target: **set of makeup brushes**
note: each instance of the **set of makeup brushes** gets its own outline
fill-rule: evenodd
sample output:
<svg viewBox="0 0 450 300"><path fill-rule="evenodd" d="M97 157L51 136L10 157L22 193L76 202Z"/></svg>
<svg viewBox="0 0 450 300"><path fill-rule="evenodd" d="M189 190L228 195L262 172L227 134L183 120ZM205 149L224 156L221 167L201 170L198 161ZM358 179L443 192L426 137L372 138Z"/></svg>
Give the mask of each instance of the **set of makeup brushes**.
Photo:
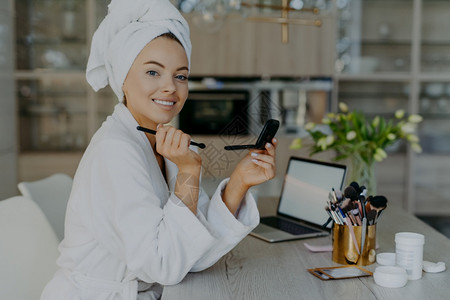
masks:
<svg viewBox="0 0 450 300"><path fill-rule="evenodd" d="M329 200L325 209L330 217L323 226L325 228L332 221L336 224L343 225L347 225L357 250L358 254L363 253L365 235L367 226L377 224L378 221L383 211L387 206L388 201L386 197L381 195L373 196L367 196L367 189L364 185L360 186L358 183L353 181L345 188L343 193L340 191L332 190L329 194ZM359 249L353 228L353 226L362 226L361 249L361 253Z"/></svg>

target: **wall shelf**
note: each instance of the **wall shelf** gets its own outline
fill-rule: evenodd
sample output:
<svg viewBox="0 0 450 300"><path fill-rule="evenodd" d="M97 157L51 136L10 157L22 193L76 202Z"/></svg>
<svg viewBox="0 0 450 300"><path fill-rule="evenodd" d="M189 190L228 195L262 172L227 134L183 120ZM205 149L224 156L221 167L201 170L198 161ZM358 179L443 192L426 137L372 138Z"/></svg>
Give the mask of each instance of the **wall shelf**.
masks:
<svg viewBox="0 0 450 300"><path fill-rule="evenodd" d="M439 155L440 159L450 160L450 151L438 150L445 146L438 137L450 137L450 113L442 112L445 106L450 108L450 96L447 92L431 97L426 92L427 85L437 83L450 85L450 55L447 55L450 48L450 37L447 30L450 21L447 17L450 13L449 1L425 0L401 0L391 1L369 0L349 0L349 7L340 10L339 24L349 28L339 28L338 42L345 37L350 46L345 53L338 53L338 58L345 54L351 58L368 57L378 62L378 69L370 73L353 73L337 72L335 76L336 82L334 104L336 108L339 101L347 99L369 114L390 107L391 111L401 107L410 114L422 113L424 120L420 125L418 133L421 138L424 153L418 155L409 151L400 155L406 162L401 168L405 175L405 181L395 188L401 187L401 193L392 194L401 198L402 206L415 214L442 214L439 203L446 202L445 207L450 207L450 193L427 194L431 189L439 190L438 182L429 179L438 176L445 178L450 177L450 168L446 169L438 168L436 164L438 160L432 155ZM398 72L394 71L384 72L397 58L406 71ZM386 86L379 86L382 84L398 84L399 91L386 91ZM349 11L354 19L342 21L342 16L347 17ZM427 207L418 204L427 195ZM389 190L391 183L385 181L382 186ZM423 109L433 109L437 112L427 112ZM450 208L443 213L450 216ZM426 175L421 169L426 167ZM388 178L393 178L388 173Z"/></svg>
<svg viewBox="0 0 450 300"><path fill-rule="evenodd" d="M376 81L381 82L379 81L390 82L406 82L412 80L412 74L408 72L376 72L372 73L365 73L353 74L341 73L334 76L337 81L364 81L371 82Z"/></svg>
<svg viewBox="0 0 450 300"><path fill-rule="evenodd" d="M19 159L25 151L29 156L31 152L53 151L62 152L67 151L72 147L78 150L83 150L106 116L110 114L117 101L109 87L96 94L86 82L85 67L90 47L90 39L107 10L107 0L83 0L74 2L70 8L58 1L15 2L16 18L16 69L14 73L17 89L17 100L19 111ZM18 177L23 180L21 172ZM69 14L70 18L64 18ZM109 100L105 101L105 95Z"/></svg>

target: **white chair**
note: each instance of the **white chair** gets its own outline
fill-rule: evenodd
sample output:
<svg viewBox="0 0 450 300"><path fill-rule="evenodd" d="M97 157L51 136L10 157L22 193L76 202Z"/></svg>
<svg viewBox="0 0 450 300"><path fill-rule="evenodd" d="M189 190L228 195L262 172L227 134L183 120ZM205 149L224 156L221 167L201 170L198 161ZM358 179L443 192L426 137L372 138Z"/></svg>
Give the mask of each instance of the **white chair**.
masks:
<svg viewBox="0 0 450 300"><path fill-rule="evenodd" d="M47 283L52 277L57 268L56 261L58 254L57 248L59 242L56 235L45 216L36 203L29 199L23 196L17 196L1 201L0 202L0 299L29 300L39 299L43 289Z"/></svg>
<svg viewBox="0 0 450 300"><path fill-rule="evenodd" d="M61 241L64 236L64 224L66 209L72 186L73 180L70 176L62 173L57 173L40 180L27 182L22 182L17 185L22 195L31 199L37 203L46 216L57 235L58 239Z"/></svg>

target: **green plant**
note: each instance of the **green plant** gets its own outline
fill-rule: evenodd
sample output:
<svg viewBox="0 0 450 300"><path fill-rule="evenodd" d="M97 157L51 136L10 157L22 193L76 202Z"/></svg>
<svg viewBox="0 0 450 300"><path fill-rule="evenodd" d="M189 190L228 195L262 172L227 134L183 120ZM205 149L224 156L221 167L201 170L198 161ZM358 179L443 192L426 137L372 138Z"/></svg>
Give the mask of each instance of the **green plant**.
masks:
<svg viewBox="0 0 450 300"><path fill-rule="evenodd" d="M387 157L386 148L390 145L399 140L405 140L410 144L413 151L420 153L422 149L420 145L418 136L415 134L417 126L422 120L422 116L414 114L406 117L405 112L401 110L396 111L394 119L387 120L383 117L377 116L370 120L363 113L356 111L349 111L347 105L341 101L339 108L341 112L336 114L330 113L321 121L328 126L330 131L325 131L317 130L316 123L310 123L306 124L305 128L314 141L310 154L311 155L328 150L336 150L336 155L335 160L339 161L357 153L366 164L370 164L376 161L381 161ZM297 149L301 148L302 143L301 139L295 139L291 145L291 149Z"/></svg>
<svg viewBox="0 0 450 300"><path fill-rule="evenodd" d="M379 162L383 160L388 156L385 149L396 142L402 140L408 141L413 151L421 153L422 149L419 143L419 138L415 133L418 125L422 120L422 116L414 114L407 117L402 109L395 112L395 118L388 120L380 116L376 116L369 120L366 115L357 111L349 111L347 105L341 102L339 108L341 112L336 114L330 113L321 121L327 126L325 130L321 129L315 123L309 123L305 125L305 129L313 140L313 144L310 151L310 156L325 151L334 150L336 155L333 160L338 161L349 158L351 167L349 176L347 178L347 182L356 181L365 184L369 191L374 194L376 193L376 179L374 166L375 162ZM293 140L290 149L296 149L302 148L302 140L299 138Z"/></svg>

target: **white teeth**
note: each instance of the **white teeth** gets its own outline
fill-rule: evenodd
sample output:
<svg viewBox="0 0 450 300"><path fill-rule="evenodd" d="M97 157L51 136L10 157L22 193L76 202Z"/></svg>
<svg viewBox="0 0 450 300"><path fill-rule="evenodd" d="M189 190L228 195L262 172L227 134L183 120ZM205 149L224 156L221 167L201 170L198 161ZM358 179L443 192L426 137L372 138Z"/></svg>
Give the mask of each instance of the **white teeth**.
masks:
<svg viewBox="0 0 450 300"><path fill-rule="evenodd" d="M153 101L156 103L164 105L171 106L175 104L175 102L167 101L160 100L154 99Z"/></svg>

